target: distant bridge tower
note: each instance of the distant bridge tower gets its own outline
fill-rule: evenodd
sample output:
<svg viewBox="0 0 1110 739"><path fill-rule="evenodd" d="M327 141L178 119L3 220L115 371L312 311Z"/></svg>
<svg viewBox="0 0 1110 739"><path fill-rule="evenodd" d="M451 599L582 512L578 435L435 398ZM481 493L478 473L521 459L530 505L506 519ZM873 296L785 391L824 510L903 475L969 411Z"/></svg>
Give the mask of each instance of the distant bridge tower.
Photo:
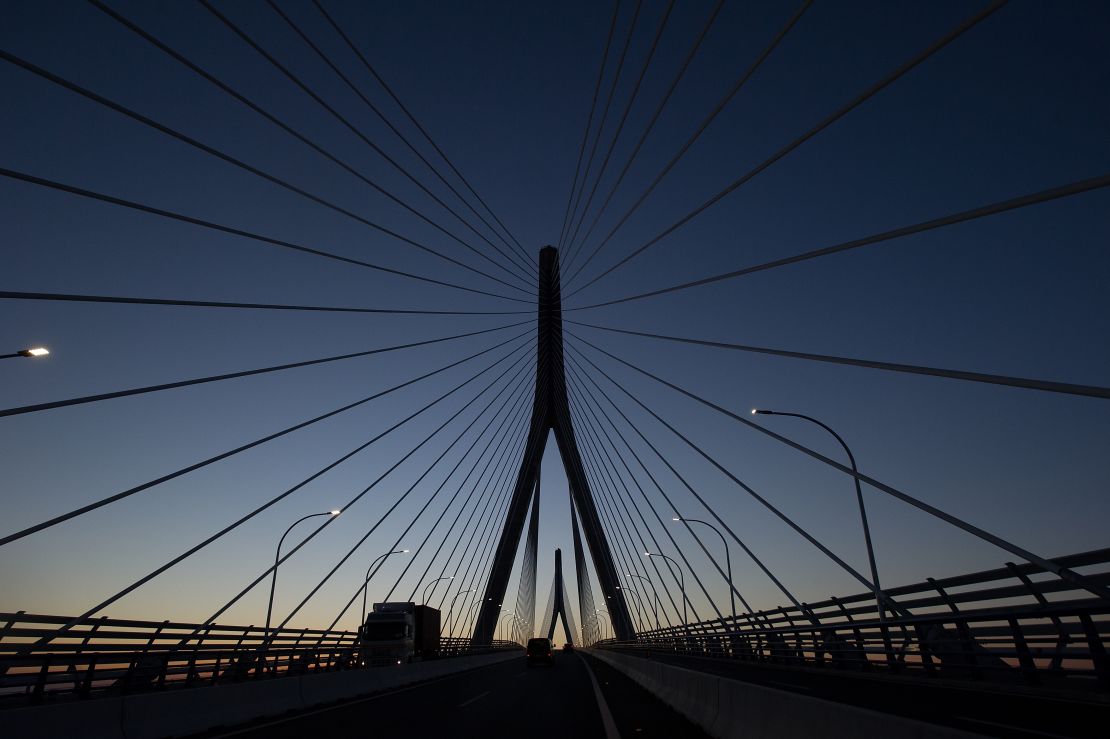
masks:
<svg viewBox="0 0 1110 739"><path fill-rule="evenodd" d="M490 643L494 635L515 556L539 472L540 464L549 433L553 430L568 480L572 502L582 527L602 592L601 599L610 615L613 632L618 639L633 639L635 632L613 560L584 470L572 425L565 380L558 249L548 245L539 251L538 327L535 394L532 418L523 458L473 633L474 643Z"/></svg>
<svg viewBox="0 0 1110 739"><path fill-rule="evenodd" d="M561 550L557 548L555 552L555 567L552 588L541 631L549 639L553 639L557 620L561 616L566 643L575 644L574 634L576 630L566 606L567 595L562 574L562 567ZM587 615L583 614L581 618L585 619Z"/></svg>

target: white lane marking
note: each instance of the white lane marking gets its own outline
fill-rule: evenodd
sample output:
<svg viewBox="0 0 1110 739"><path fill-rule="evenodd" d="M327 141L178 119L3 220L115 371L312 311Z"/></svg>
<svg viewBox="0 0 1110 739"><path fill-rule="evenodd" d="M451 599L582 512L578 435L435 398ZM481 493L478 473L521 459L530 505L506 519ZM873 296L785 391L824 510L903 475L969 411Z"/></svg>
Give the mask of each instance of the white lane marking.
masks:
<svg viewBox="0 0 1110 739"><path fill-rule="evenodd" d="M594 691L605 732L606 739L620 739L620 735L616 728L612 715L605 700L597 680L586 659L581 655L577 655L585 667L591 681Z"/></svg>
<svg viewBox="0 0 1110 739"><path fill-rule="evenodd" d="M1065 735L1054 734L1015 725L961 716L953 716L954 719L980 724L1003 728L1013 731L1058 739L1066 739Z"/></svg>
<svg viewBox="0 0 1110 739"><path fill-rule="evenodd" d="M457 708L463 708L489 695L490 691L486 691L458 705Z"/></svg>
<svg viewBox="0 0 1110 739"><path fill-rule="evenodd" d="M235 729L221 734L216 735L216 739L222 739L252 732L315 715L352 706L358 704L372 701L417 689L436 683L465 675L469 673L495 666L507 664L507 662L495 662L487 665L483 665L433 679L415 683L404 687L363 697L345 701L339 704L297 713L291 716L279 719Z"/></svg>

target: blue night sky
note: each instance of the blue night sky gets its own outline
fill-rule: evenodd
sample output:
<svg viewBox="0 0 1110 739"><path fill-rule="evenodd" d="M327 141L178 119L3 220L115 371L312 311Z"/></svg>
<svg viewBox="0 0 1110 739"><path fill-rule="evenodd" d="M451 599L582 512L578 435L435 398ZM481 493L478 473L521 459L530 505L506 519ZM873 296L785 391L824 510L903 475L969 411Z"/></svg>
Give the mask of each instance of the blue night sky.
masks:
<svg viewBox="0 0 1110 739"><path fill-rule="evenodd" d="M1110 194L1105 189L708 286L599 309L572 309L798 253L1110 172L1110 4L1010 2L923 64L635 259L564 302L573 320L687 337L1093 385L1110 385ZM327 260L0 177L0 290L522 314L452 316L317 313L4 300L0 302L0 354L42 343L53 353L43 360L0 360L0 404L5 408L297 361L530 322L532 288L399 207L84 1L4 2L0 48L517 287L508 287L421 251L5 62L1 64L0 166L515 299L507 301ZM203 620L270 564L278 536L298 516L343 506L491 382L475 402L281 568L275 611L281 619L411 486L500 390L484 414L289 623L324 627L357 590L369 561L395 546L415 551L393 557L370 583L370 601L384 598L446 505L441 533L461 509L461 520L421 581L440 534L434 535L390 597L398 600L471 556L446 558L457 536L481 533L478 517L466 527L472 506L504 489L476 473L447 505L493 432L509 434L506 455L519 460L522 418L531 402L531 323L425 347L1 419L0 535L10 533L372 394L521 335L501 348L325 421L3 547L0 552L0 610L77 614L298 482L500 359L509 357L431 409L104 611L111 616ZM567 326L580 337L736 412L757 406L806 413L831 424L852 446L862 471L1045 557L1107 546L1110 418L1106 401L690 346ZM324 3L465 176L531 253L557 242L613 7L608 3ZM815 2L650 197L564 292L565 296L661 231L986 5L970 2ZM571 339L568 357L581 352L852 565L867 571L851 479L675 393ZM111 1L111 7L501 264L506 262L198 4ZM792 2L727 3L588 243L587 254L633 202L798 8ZM591 370L611 398L801 601L861 591L862 587ZM888 586L1000 565L1015 557L865 487L882 582ZM216 6L459 213L470 213L263 1ZM677 2L593 204L587 226L713 9L709 1ZM566 479L551 441L544 464L537 607L548 595L556 546L573 578ZM430 158L434 153L308 1L278 4ZM624 455L677 543L649 516L652 531L670 556L683 552L724 611L725 583L629 454ZM667 4L643 2L591 176L595 176ZM683 514L710 516L599 395L601 406ZM739 591L758 609L785 603L783 596L737 547L731 548ZM840 460L842 451L819 429L790 418L763 417L758 422ZM267 589L260 585L219 619L222 623L262 623ZM601 104L635 3L622 1ZM488 422L490 429L408 532L404 530ZM576 420L597 389L568 368ZM645 572L639 545L616 546L621 571ZM594 436L579 429L594 486ZM713 608L687 577L700 618ZM611 490L594 491L608 526Z"/></svg>

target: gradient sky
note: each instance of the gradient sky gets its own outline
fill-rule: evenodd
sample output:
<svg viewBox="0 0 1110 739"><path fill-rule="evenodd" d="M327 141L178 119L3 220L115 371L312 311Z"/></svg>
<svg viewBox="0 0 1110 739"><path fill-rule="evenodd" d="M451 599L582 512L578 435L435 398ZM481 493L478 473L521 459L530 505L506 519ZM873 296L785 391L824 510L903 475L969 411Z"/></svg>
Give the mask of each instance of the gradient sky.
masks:
<svg viewBox="0 0 1110 739"><path fill-rule="evenodd" d="M1012 2L883 92L635 260L566 301L568 309L784 256L1110 172L1110 60L1105 53L1110 5L1042 2ZM578 320L691 337L1097 385L1110 384L1110 195L1104 190L809 262L626 305L567 313ZM573 329L622 357L738 412L760 406L816 415L844 435L865 472L1046 557L1107 546L1110 421L1104 401L730 352ZM557 241L611 12L607 3L341 3L325 5L529 251ZM519 328L429 347L0 420L2 533L14 531L375 392L510 338ZM0 178L1 289L219 300L482 311L527 310L530 306L383 275ZM508 324L521 316L408 317L8 301L0 305L0 353L46 343L50 358L0 362L0 405L8 407L350 352ZM528 297L416 250L3 62L0 165L476 288ZM500 354L495 352L340 416L3 548L0 552L0 610L77 614L463 381ZM818 0L664 182L570 288L620 259L983 6L980 2L822 2ZM87 3L4 3L0 47L482 270L496 270L235 101ZM113 616L203 620L271 562L277 537L297 516L342 505L494 378L491 373L106 611ZM849 479L587 350L593 360L858 569L867 566ZM458 234L468 232L196 3L112 2L114 8ZM601 224L607 231L796 9L793 2L727 3ZM860 586L595 374L607 393L802 601L860 591ZM865 490L883 583L894 585L1000 565L1013 557L872 490ZM276 610L283 617L458 434L489 393L281 569ZM263 2L218 6L438 195L453 198ZM293 626L325 626L357 589L368 562L389 548L459 457L464 445L449 454L292 621ZM612 160L622 165L711 10L709 2L679 2ZM537 606L546 601L556 546L571 553L566 481L551 444L545 463ZM406 133L412 129L308 2L280 3ZM599 152L604 151L666 4L645 2ZM734 547L736 584L755 607L781 606L784 596ZM629 440L687 516L708 515L642 443ZM824 432L793 419L760 421L836 459L841 452ZM728 593L688 533L671 531L721 607ZM400 545L415 549L472 462L468 460ZM223 623L262 623L266 594L261 586L220 619ZM371 584L370 600L383 598L406 562L395 556ZM425 552L392 597L407 597L428 560ZM622 3L615 46L628 31L633 2ZM700 616L713 615L703 594L689 586ZM671 513L641 476L668 524Z"/></svg>

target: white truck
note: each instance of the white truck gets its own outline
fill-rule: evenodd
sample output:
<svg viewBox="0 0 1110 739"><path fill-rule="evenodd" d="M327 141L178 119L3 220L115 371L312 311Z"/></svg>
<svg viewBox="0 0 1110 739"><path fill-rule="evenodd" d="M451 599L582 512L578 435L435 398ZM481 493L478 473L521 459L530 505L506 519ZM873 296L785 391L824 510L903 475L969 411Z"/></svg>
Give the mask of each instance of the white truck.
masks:
<svg viewBox="0 0 1110 739"><path fill-rule="evenodd" d="M369 666L398 664L435 658L439 652L440 613L437 609L409 602L386 602L373 604L373 611L367 615L359 634L359 650L362 663Z"/></svg>

